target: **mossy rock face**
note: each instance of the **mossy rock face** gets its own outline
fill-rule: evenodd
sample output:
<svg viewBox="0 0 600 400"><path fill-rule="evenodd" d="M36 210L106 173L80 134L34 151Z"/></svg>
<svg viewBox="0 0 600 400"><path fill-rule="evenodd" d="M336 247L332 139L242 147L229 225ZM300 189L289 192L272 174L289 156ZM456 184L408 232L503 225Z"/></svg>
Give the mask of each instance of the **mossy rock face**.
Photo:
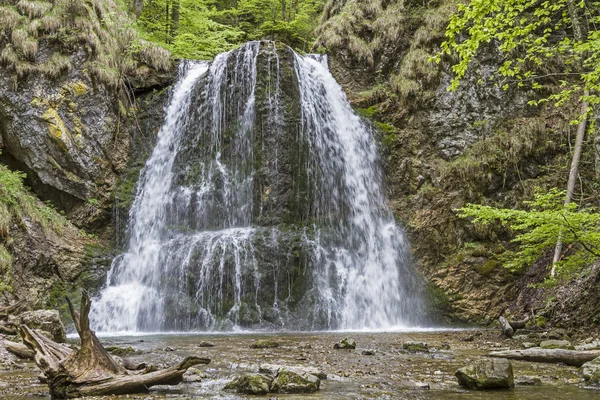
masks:
<svg viewBox="0 0 600 400"><path fill-rule="evenodd" d="M512 365L508 359L494 358L496 359L482 359L457 370L455 374L460 385L472 389L493 389L514 388L514 379Z"/></svg>
<svg viewBox="0 0 600 400"><path fill-rule="evenodd" d="M356 347L356 343L354 339L350 338L344 338L339 342L335 344L334 345L334 349L355 349Z"/></svg>
<svg viewBox="0 0 600 400"><path fill-rule="evenodd" d="M250 374L235 379L224 387L224 390L234 391L238 393L254 395L264 395L269 393L271 384L273 380L272 378L261 374Z"/></svg>
<svg viewBox="0 0 600 400"><path fill-rule="evenodd" d="M257 340L256 342L252 343L249 347L253 349L260 349L275 348L279 347L280 344L278 342L271 340Z"/></svg>
<svg viewBox="0 0 600 400"><path fill-rule="evenodd" d="M313 393L320 389L320 379L314 375L310 374L294 372L284 367L279 370L277 375L273 381L270 388L271 392L278 393Z"/></svg>

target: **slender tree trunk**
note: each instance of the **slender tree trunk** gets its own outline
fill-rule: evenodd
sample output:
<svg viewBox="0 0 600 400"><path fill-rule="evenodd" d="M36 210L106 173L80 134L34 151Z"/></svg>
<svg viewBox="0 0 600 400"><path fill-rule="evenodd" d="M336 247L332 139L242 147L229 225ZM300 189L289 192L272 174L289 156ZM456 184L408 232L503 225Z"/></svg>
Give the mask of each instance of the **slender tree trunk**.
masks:
<svg viewBox="0 0 600 400"><path fill-rule="evenodd" d="M578 171L583 142L585 137L587 122L586 116L589 104L588 104L587 100L584 100L581 107L580 115L582 119L578 126L575 144L567 186L567 195L565 201L565 206L569 204L572 200L578 175ZM560 261L562 250L562 242L563 234L561 230L559 235L555 249L551 274L553 278L556 274L556 264ZM589 94L588 90L583 95L587 97Z"/></svg>
<svg viewBox="0 0 600 400"><path fill-rule="evenodd" d="M172 40L177 36L180 18L180 0L175 0L172 5L171 16L171 30L170 35Z"/></svg>
<svg viewBox="0 0 600 400"><path fill-rule="evenodd" d="M579 164L582 150L583 141L585 137L587 122L587 116L589 104L587 100L584 100L581 106L580 116L581 120L578 126L576 139L567 186L567 196L564 204L568 205L572 200L578 173ZM582 22L580 11L579 2L575 0L569 0L568 5L569 14L571 18L574 37L577 42L581 42L585 41L587 36L586 27ZM551 272L552 277L556 277L556 265L560 260L562 252L562 245L563 233L561 230L556 244ZM584 93L585 98L589 97L589 92L587 89Z"/></svg>
<svg viewBox="0 0 600 400"><path fill-rule="evenodd" d="M281 0L282 14L282 21L286 21L287 15L287 0Z"/></svg>

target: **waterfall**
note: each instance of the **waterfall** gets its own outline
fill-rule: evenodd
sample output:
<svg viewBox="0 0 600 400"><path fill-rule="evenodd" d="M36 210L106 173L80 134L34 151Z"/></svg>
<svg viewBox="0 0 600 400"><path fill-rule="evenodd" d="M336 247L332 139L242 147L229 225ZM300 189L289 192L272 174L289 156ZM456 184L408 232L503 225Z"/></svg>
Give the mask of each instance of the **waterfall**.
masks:
<svg viewBox="0 0 600 400"><path fill-rule="evenodd" d="M419 324L423 315L418 284L409 266L407 242L387 206L372 127L354 113L343 92L328 70L326 57L302 56L269 42L250 42L237 50L219 55L212 63L182 61L177 85L173 88L156 145L141 173L136 197L129 216L127 251L114 260L104 289L93 305L92 324L98 331L232 330L240 327L299 329L382 329Z"/></svg>

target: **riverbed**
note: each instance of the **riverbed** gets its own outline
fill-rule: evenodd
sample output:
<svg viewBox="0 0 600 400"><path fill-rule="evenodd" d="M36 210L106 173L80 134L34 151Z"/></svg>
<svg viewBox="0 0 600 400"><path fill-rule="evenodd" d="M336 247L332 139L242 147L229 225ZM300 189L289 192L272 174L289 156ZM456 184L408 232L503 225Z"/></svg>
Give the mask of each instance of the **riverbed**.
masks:
<svg viewBox="0 0 600 400"><path fill-rule="evenodd" d="M599 399L600 392L584 388L576 368L562 365L512 361L516 383L525 377L540 378L541 385L531 386L517 385L514 389L482 392L465 390L458 385L454 374L456 369L484 355L490 351L522 347L518 340L501 340L497 330L434 330L436 331L375 333L363 332L257 333L215 334L173 334L100 337L105 346L131 347L141 353L129 357L135 360L149 362L161 367L171 365L190 355L211 358L211 364L199 367L200 373L187 377L188 381L175 386L154 387L147 394L106 397L112 399L191 399L206 398L229 399L260 398L262 396L245 396L223 391L223 387L236 376L257 371L259 365L264 363L321 367L328 375L328 379L322 381L320 392L307 395L269 395L262 398L299 399L416 399L527 400L531 399L584 400ZM25 362L20 370L0 372L0 398L10 400L25 400L50 399L46 385L40 384L37 378L39 372L33 363ZM409 353L402 349L402 344L408 341L422 341L428 344L430 351L426 353ZM344 337L352 337L357 344L356 350L334 350L333 345ZM249 345L260 338L279 342L279 348L263 349L251 349ZM202 341L212 343L215 347L197 347ZM363 350L374 350L376 355L362 355Z"/></svg>

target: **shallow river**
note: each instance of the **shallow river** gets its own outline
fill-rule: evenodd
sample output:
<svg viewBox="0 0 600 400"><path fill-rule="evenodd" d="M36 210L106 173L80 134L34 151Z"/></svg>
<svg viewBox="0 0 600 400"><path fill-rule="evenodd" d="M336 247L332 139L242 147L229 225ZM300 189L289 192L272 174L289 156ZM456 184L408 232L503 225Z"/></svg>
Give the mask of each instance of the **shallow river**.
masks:
<svg viewBox="0 0 600 400"><path fill-rule="evenodd" d="M138 399L142 400L214 398L223 399L259 398L262 396L240 396L222 391L223 386L235 376L247 372L256 372L260 363L321 366L328 374L330 378L322 381L320 392L308 395L269 395L261 398L298 399L418 399L525 400L534 399L583 400L600 399L600 392L583 388L576 368L561 365L520 362L513 362L515 379L527 376L541 378L542 386L517 386L512 390L478 392L465 390L459 387L454 376L456 369L492 350L519 348L521 344L512 340L504 341L498 338L497 331L456 331L441 331L392 333L348 333L326 332L321 333L156 335L100 338L106 346L130 346L144 353L131 357L160 365L171 365L189 354L212 359L209 365L199 367L207 376L200 381L185 383L172 387L155 387L148 394L113 397L109 399ZM49 399L47 387L37 381L38 371L32 363L26 363L23 370L0 373L0 398L10 400L26 400ZM409 354L402 351L402 342L415 340L427 342L431 349L430 353ZM280 347L273 349L250 349L249 345L258 339L271 339L280 342ZM357 350L333 350L333 344L344 337L353 337L357 344ZM211 341L216 347L196 347L200 341ZM376 356L365 356L360 353L366 349L376 350ZM450 346L450 350L438 350L444 342ZM429 384L429 389L419 388L416 384ZM473 336L473 341L462 341L466 336Z"/></svg>

